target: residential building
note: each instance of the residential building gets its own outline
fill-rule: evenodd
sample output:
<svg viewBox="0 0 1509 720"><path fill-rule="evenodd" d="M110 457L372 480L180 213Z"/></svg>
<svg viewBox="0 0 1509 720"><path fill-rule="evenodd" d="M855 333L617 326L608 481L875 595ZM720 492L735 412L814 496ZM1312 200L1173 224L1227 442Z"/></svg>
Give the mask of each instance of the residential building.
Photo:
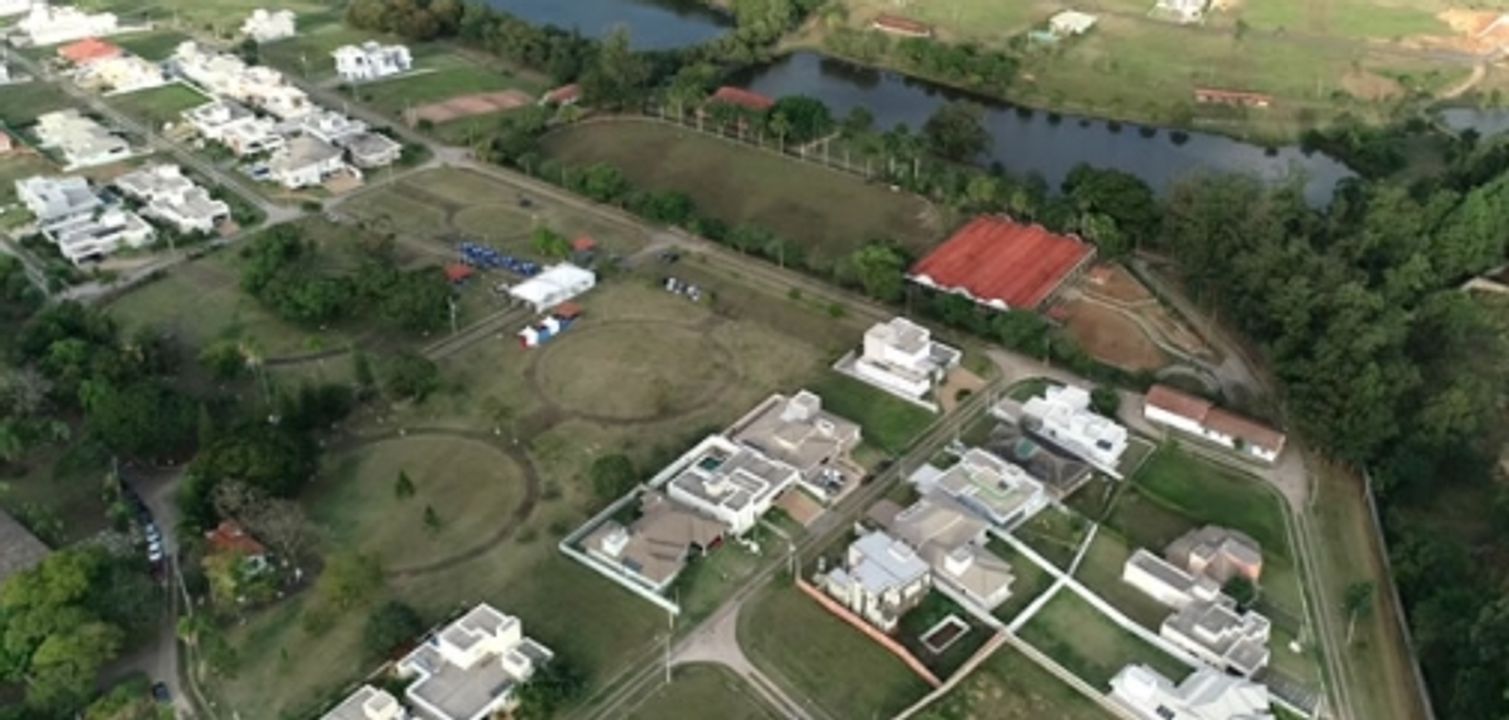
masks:
<svg viewBox="0 0 1509 720"><path fill-rule="evenodd" d="M1181 608L1195 602L1212 601L1221 596L1221 583L1204 575L1193 575L1140 547L1125 562L1121 579L1162 604L1175 608Z"/></svg>
<svg viewBox="0 0 1509 720"><path fill-rule="evenodd" d="M126 141L92 119L81 114L77 109L71 108L39 115L34 131L42 147L56 150L65 159L68 169L96 166L124 160L130 156L131 148Z"/></svg>
<svg viewBox="0 0 1509 720"><path fill-rule="evenodd" d="M297 126L301 132L311 135L332 145L338 145L348 137L366 132L368 128L366 123L333 110L319 109L307 114L298 119Z"/></svg>
<svg viewBox="0 0 1509 720"><path fill-rule="evenodd" d="M871 21L871 28L885 33L903 37L920 38L927 38L933 35L932 27L924 23L908 18L890 14L881 14Z"/></svg>
<svg viewBox="0 0 1509 720"><path fill-rule="evenodd" d="M775 498L798 481L799 473L791 466L773 459L758 450L734 442L722 435L710 435L656 477L666 477L664 487L671 498L707 516L726 524L734 534L741 535L749 531L771 506Z"/></svg>
<svg viewBox="0 0 1509 720"><path fill-rule="evenodd" d="M230 217L230 209L227 203L212 198L207 190L184 175L178 165L158 164L147 166L117 178L113 183L126 195L145 202L144 214L148 217L157 218L171 225L181 233L211 233L222 222Z"/></svg>
<svg viewBox="0 0 1509 720"><path fill-rule="evenodd" d="M1085 34L1097 24L1098 16L1073 10L1066 10L1053 15L1049 20L1049 29L1056 37L1071 37Z"/></svg>
<svg viewBox="0 0 1509 720"><path fill-rule="evenodd" d="M296 34L295 15L290 9L271 11L257 7L244 22L241 28L242 34L260 44L292 37Z"/></svg>
<svg viewBox="0 0 1509 720"><path fill-rule="evenodd" d="M10 135L0 130L0 156L3 156L12 152L16 149L13 140Z"/></svg>
<svg viewBox="0 0 1509 720"><path fill-rule="evenodd" d="M1010 564L987 549L989 523L948 495L938 492L926 494L904 510L889 500L883 500L871 508L868 515L892 535L912 546L929 565L935 585L943 586L988 613L1010 597L1014 576Z"/></svg>
<svg viewBox="0 0 1509 720"><path fill-rule="evenodd" d="M219 100L184 111L182 118L206 140L224 145L239 157L273 152L283 147L285 139L276 129L276 124L270 120L259 117L249 109L235 102L227 100Z"/></svg>
<svg viewBox="0 0 1509 720"><path fill-rule="evenodd" d="M536 669L553 659L553 653L546 647L523 634L521 621L483 603L426 639L396 665L399 676L412 679L404 695L423 717L433 720L480 720L494 713L507 712L517 705L516 689L533 675Z"/></svg>
<svg viewBox="0 0 1509 720"><path fill-rule="evenodd" d="M167 83L168 79L159 65L133 55L123 55L94 62L82 69L76 79L81 85L103 89L118 93L127 93L161 86Z"/></svg>
<svg viewBox="0 0 1509 720"><path fill-rule="evenodd" d="M848 367L849 374L888 392L912 401L923 401L958 363L963 355L959 349L933 340L927 328L898 316L886 322L874 325L865 332L860 355ZM846 363L840 361L841 371Z"/></svg>
<svg viewBox="0 0 1509 720"><path fill-rule="evenodd" d="M45 225L78 216L91 214L104 204L90 187L87 180L78 176L54 177L33 176L15 182L17 197L36 219L39 225Z"/></svg>
<svg viewBox="0 0 1509 720"><path fill-rule="evenodd" d="M289 140L273 154L268 163L269 174L272 179L288 189L297 189L319 185L332 176L349 169L344 160L342 150L309 135L300 135Z"/></svg>
<svg viewBox="0 0 1509 720"><path fill-rule="evenodd" d="M1210 668L1200 668L1177 686L1153 669L1144 665L1128 665L1111 679L1111 699L1141 720L1274 720L1268 690L1263 685L1229 675Z"/></svg>
<svg viewBox="0 0 1509 720"><path fill-rule="evenodd" d="M543 94L538 103L542 105L564 107L579 103L582 95L582 90L580 84L572 83L557 87Z"/></svg>
<svg viewBox="0 0 1509 720"><path fill-rule="evenodd" d="M0 508L0 586L4 586L5 582L13 575L31 569L44 560L51 551L24 526L4 510Z"/></svg>
<svg viewBox="0 0 1509 720"><path fill-rule="evenodd" d="M820 396L802 389L792 397L774 394L733 424L726 434L735 442L752 448L770 457L793 467L800 473L800 486L819 499L828 502L835 500L857 485L864 471L851 460L850 453L861 442L861 429L858 424L825 411Z"/></svg>
<svg viewBox="0 0 1509 720"><path fill-rule="evenodd" d="M1210 0L1156 0L1153 14L1182 24L1188 24L1201 21L1208 6Z"/></svg>
<svg viewBox="0 0 1509 720"><path fill-rule="evenodd" d="M750 90L733 86L720 86L711 97L709 102L733 106L755 113L763 113L775 106L775 100L769 96Z"/></svg>
<svg viewBox="0 0 1509 720"><path fill-rule="evenodd" d="M61 254L75 265L97 261L125 247L135 249L144 247L155 240L155 232L151 226L134 213L116 206L107 206L97 213L75 216L46 225L41 228L44 236L56 245Z"/></svg>
<svg viewBox="0 0 1509 720"><path fill-rule="evenodd" d="M340 703L322 716L320 720L408 720L408 713L394 696L385 690L364 684Z"/></svg>
<svg viewBox="0 0 1509 720"><path fill-rule="evenodd" d="M1212 443L1241 452L1265 462L1274 463L1284 448L1286 436L1278 431L1220 408L1211 402L1164 385L1154 385L1145 396L1143 415L1149 421L1170 427Z"/></svg>
<svg viewBox="0 0 1509 720"><path fill-rule="evenodd" d="M119 31L117 17L111 13L90 14L68 5L53 6L44 0L38 0L31 5L27 15L16 23L16 28L25 42L32 46L46 46L88 38L111 35Z"/></svg>
<svg viewBox="0 0 1509 720"><path fill-rule="evenodd" d="M1047 303L1069 280L1088 266L1097 250L1076 236L1055 234L1039 225L1024 225L1002 216L982 216L970 222L909 270L908 279L926 287L961 295L979 304L998 310L1035 310Z"/></svg>
<svg viewBox="0 0 1509 720"><path fill-rule="evenodd" d="M884 632L892 632L902 616L921 603L931 585L929 566L910 546L882 531L873 531L856 540L847 549L844 566L831 569L819 576L818 581L828 594Z"/></svg>
<svg viewBox="0 0 1509 720"><path fill-rule="evenodd" d="M384 134L369 131L347 136L341 140L340 144L346 151L351 162L359 168L375 168L389 166L401 159L404 145Z"/></svg>
<svg viewBox="0 0 1509 720"><path fill-rule="evenodd" d="M954 465L942 470L930 465L925 466L912 475L911 480L923 495L935 492L950 497L989 523L1001 529L1013 528L1029 519L1047 506L1050 500L1044 486L1025 469L980 448L971 448L964 453Z"/></svg>
<svg viewBox="0 0 1509 720"><path fill-rule="evenodd" d="M1259 581L1263 565L1263 558L1260 546L1253 538L1239 531L1212 525L1208 525L1189 531L1168 546L1165 555L1169 562L1185 569L1192 575L1208 577L1223 586L1236 577L1241 577L1255 584Z"/></svg>
<svg viewBox="0 0 1509 720"><path fill-rule="evenodd" d="M6 17L28 13L36 0L0 0L0 17Z"/></svg>
<svg viewBox="0 0 1509 720"><path fill-rule="evenodd" d="M606 521L583 540L583 547L589 555L608 564L620 574L653 592L663 592L683 570L689 558L704 554L719 545L728 529L724 524L677 504L658 491L647 491L640 497L640 515L627 527L614 520Z"/></svg>
<svg viewBox="0 0 1509 720"><path fill-rule="evenodd" d="M384 45L370 40L358 45L347 45L336 49L332 54L335 60L337 74L346 82L365 82L406 72L412 68L412 58L407 47L400 45Z"/></svg>
<svg viewBox="0 0 1509 720"><path fill-rule="evenodd" d="M567 301L586 292L596 286L596 273L568 263L560 263L544 269L541 273L510 288L508 292L514 298L531 306L538 313L542 313L559 304Z"/></svg>
<svg viewBox="0 0 1509 720"><path fill-rule="evenodd" d="M1222 595L1212 601L1198 601L1186 605L1164 620L1160 628L1161 636L1215 667L1250 677L1268 664L1271 654L1268 646L1272 625L1266 617L1254 611L1241 611L1229 597Z"/></svg>
<svg viewBox="0 0 1509 720"><path fill-rule="evenodd" d="M178 46L170 62L177 73L213 95L234 100L263 110L281 119L290 120L299 118L316 109L303 91L289 84L284 76L275 69L262 66L247 66L240 58L233 55L206 50L193 41L186 41Z"/></svg>
<svg viewBox="0 0 1509 720"><path fill-rule="evenodd" d="M1123 426L1091 410L1091 397L1088 391L1079 386L1048 386L1042 395L1030 399L1022 406L1022 413L1029 422L1028 429L1040 437L1085 460L1103 472L1120 479L1118 464L1127 446L1128 432Z"/></svg>
<svg viewBox="0 0 1509 720"><path fill-rule="evenodd" d="M120 47L112 43L91 37L57 47L56 53L60 59L76 67L86 66L92 63L111 58L119 57L125 53Z"/></svg>

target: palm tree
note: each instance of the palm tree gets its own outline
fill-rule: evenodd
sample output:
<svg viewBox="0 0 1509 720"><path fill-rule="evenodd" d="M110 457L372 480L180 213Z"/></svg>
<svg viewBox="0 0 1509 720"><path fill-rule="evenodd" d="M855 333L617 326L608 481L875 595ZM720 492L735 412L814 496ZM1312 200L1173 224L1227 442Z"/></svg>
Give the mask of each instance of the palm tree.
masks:
<svg viewBox="0 0 1509 720"><path fill-rule="evenodd" d="M786 138L793 128L789 118L783 113L776 113L769 119L769 128L778 138L780 152L784 154L785 150L784 145Z"/></svg>

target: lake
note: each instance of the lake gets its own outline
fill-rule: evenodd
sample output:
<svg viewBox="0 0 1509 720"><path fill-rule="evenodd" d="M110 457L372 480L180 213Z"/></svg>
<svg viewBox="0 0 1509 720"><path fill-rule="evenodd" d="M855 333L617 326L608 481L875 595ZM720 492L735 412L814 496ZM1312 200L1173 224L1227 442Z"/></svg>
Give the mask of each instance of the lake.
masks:
<svg viewBox="0 0 1509 720"><path fill-rule="evenodd" d="M673 49L701 44L719 36L731 28L731 19L693 0L485 0L492 7L507 12L533 24L552 25L565 29L574 29L589 37L601 37L620 27L629 30L633 48L644 50Z"/></svg>

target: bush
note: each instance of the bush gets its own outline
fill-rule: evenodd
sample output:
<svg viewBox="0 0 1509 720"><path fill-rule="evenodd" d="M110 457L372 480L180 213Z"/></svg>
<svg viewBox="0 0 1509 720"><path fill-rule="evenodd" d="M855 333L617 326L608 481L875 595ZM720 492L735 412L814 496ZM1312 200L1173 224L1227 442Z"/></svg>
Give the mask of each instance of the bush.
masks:
<svg viewBox="0 0 1509 720"><path fill-rule="evenodd" d="M1121 398L1119 394L1114 388L1103 386L1096 386L1091 393L1091 402L1092 408L1096 413L1109 418L1115 418L1120 408Z"/></svg>
<svg viewBox="0 0 1509 720"><path fill-rule="evenodd" d="M411 607L403 602L394 600L383 604L370 613L366 621L363 634L363 648L368 658L374 660L382 659L408 644L416 637L424 631L425 627L418 613Z"/></svg>
<svg viewBox="0 0 1509 720"><path fill-rule="evenodd" d="M421 355L410 351L404 351L388 359L385 363L383 381L388 392L398 399L411 399L421 402L430 394L439 388L440 380L437 365Z"/></svg>

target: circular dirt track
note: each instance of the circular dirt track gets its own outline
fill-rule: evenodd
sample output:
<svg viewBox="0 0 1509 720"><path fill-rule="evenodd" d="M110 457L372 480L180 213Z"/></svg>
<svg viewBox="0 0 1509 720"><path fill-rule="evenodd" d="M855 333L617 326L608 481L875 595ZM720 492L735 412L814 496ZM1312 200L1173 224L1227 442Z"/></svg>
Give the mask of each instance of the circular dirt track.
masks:
<svg viewBox="0 0 1509 720"><path fill-rule="evenodd" d="M530 215L516 207L505 204L483 204L466 206L455 210L448 218L451 227L458 232L488 241L495 241L528 234L531 222Z"/></svg>
<svg viewBox="0 0 1509 720"><path fill-rule="evenodd" d="M731 354L701 327L691 324L645 320L612 322L573 329L540 347L529 370L530 383L543 402L562 415L608 423L628 423L664 420L693 412L714 403L723 388L738 380L738 370Z"/></svg>
<svg viewBox="0 0 1509 720"><path fill-rule="evenodd" d="M353 547L380 559L389 576L414 576L443 569L480 555L506 539L529 517L539 497L539 479L526 455L489 434L445 429L411 429L401 436L394 433L360 439L332 453L331 480L318 496L312 516L329 531L330 540L344 547ZM400 471L408 475L414 487L413 496L400 498L395 490ZM433 530L425 524L425 508L433 508L440 526Z"/></svg>

